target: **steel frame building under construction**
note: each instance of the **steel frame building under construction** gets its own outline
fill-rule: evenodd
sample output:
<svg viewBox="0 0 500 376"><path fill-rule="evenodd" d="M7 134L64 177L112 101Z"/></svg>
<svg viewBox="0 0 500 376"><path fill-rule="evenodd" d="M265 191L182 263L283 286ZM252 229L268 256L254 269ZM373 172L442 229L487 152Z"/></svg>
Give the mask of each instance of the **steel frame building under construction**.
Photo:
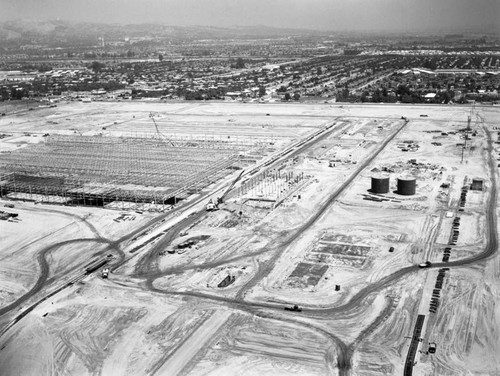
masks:
<svg viewBox="0 0 500 376"><path fill-rule="evenodd" d="M249 149L247 145L219 141L203 142L190 141L173 143L155 139L90 136L66 136L59 135L48 137L40 143L28 145L22 149L0 155L0 195L12 198L66 204L99 206L122 209L161 210L185 198L243 166L245 162L244 152Z"/></svg>

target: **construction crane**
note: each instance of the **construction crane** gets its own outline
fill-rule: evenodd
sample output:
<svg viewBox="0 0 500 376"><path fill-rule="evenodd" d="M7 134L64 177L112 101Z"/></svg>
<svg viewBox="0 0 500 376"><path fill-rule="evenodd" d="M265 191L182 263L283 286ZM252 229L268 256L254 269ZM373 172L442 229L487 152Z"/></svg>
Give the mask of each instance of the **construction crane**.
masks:
<svg viewBox="0 0 500 376"><path fill-rule="evenodd" d="M211 198L209 201L206 206L206 211L214 211L219 209L219 204L223 203L225 198L230 191L231 191L234 186L240 179L243 174L244 170L243 169L240 173L234 180L226 190L220 197L217 197L215 203Z"/></svg>
<svg viewBox="0 0 500 376"><path fill-rule="evenodd" d="M153 122L156 130L156 134L158 138L159 142L160 141L164 139L168 141L171 145L175 147L175 144L169 139L160 132L157 124L154 118L154 114L151 112L149 115Z"/></svg>
<svg viewBox="0 0 500 376"><path fill-rule="evenodd" d="M475 100L472 104L469 116L468 115L468 120L467 131L469 131L471 130L470 123L471 125L471 121L475 113L475 104L476 106ZM477 116L477 113L476 114Z"/></svg>
<svg viewBox="0 0 500 376"><path fill-rule="evenodd" d="M464 144L462 148L461 163L463 163L464 159L464 154L467 147L467 141L469 138L469 134L471 131L471 121L475 111L475 105L476 105L475 101L474 101L471 107L470 113L468 116L467 123L467 127L465 131L464 132ZM476 113L476 117L479 116L477 112ZM476 125L477 123L477 117L476 119Z"/></svg>

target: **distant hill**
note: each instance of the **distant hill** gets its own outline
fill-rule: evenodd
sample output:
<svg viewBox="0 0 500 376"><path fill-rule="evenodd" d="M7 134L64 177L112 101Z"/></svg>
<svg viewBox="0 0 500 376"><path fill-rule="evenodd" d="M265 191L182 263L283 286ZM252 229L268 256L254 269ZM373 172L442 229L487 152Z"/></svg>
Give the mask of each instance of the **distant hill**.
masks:
<svg viewBox="0 0 500 376"><path fill-rule="evenodd" d="M296 35L317 35L322 33L317 31L285 29L281 29L263 26L222 28L206 26L172 26L156 24L130 24L126 25L116 24L78 23L57 20L47 21L23 20L15 20L0 23L0 39L12 42L27 43L62 44L84 44L90 41L95 41L100 37L110 40L124 39L125 37L136 38L150 38L180 40L211 39L253 38L284 37Z"/></svg>

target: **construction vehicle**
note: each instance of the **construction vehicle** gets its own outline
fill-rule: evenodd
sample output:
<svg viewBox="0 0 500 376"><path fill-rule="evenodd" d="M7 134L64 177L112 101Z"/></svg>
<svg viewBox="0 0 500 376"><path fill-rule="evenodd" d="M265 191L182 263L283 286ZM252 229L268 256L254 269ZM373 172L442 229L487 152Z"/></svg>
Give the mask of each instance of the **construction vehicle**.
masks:
<svg viewBox="0 0 500 376"><path fill-rule="evenodd" d="M210 199L206 206L206 211L214 211L218 209L218 205L213 202L212 199Z"/></svg>
<svg viewBox="0 0 500 376"><path fill-rule="evenodd" d="M430 261L426 261L426 262L418 264L418 267L421 268L426 268L431 266L432 265Z"/></svg>
<svg viewBox="0 0 500 376"><path fill-rule="evenodd" d="M428 351L429 353L434 354L436 351L437 346L436 343L432 342L429 343Z"/></svg>
<svg viewBox="0 0 500 376"><path fill-rule="evenodd" d="M215 203L211 198L209 201L206 206L206 211L214 211L219 209L219 205L223 203L225 198L230 191L231 191L234 186L240 179L243 174L243 169L240 173L226 190L222 195L222 196L216 198Z"/></svg>
<svg viewBox="0 0 500 376"><path fill-rule="evenodd" d="M235 280L235 276L228 275L218 284L218 288L224 288L232 284Z"/></svg>
<svg viewBox="0 0 500 376"><path fill-rule="evenodd" d="M7 212L0 210L0 219L5 220L13 221L12 220L13 218L17 218L18 217L18 213L15 213Z"/></svg>
<svg viewBox="0 0 500 376"><path fill-rule="evenodd" d="M297 305L292 306L294 307L285 307L284 310L289 311L297 312L301 312L303 310Z"/></svg>
<svg viewBox="0 0 500 376"><path fill-rule="evenodd" d="M177 246L178 249L190 248L195 245L195 241L191 239L190 240L186 240L186 241L179 244Z"/></svg>

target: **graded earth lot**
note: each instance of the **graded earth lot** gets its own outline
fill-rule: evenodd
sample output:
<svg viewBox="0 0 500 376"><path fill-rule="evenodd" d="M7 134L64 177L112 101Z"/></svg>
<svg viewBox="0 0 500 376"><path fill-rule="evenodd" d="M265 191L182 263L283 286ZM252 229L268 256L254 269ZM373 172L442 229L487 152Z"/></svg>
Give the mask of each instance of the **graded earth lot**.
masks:
<svg viewBox="0 0 500 376"><path fill-rule="evenodd" d="M4 116L0 121L0 170L2 193L0 204L5 220L0 221L0 368L2 375L60 374L95 375L397 375L499 375L500 329L500 262L497 250L497 194L500 111L499 107L311 104L201 103L71 103ZM224 150L238 150L233 168L224 167L177 201L138 202L133 195L114 202L76 200L73 196L44 192L12 192L6 183L13 154L60 135L134 141L154 138L158 148L174 154L181 144L196 153L224 142ZM172 166L160 158L156 161L165 174L154 177L159 188L168 187ZM418 315L424 315L421 333L412 339ZM111 269L105 279L102 268Z"/></svg>

